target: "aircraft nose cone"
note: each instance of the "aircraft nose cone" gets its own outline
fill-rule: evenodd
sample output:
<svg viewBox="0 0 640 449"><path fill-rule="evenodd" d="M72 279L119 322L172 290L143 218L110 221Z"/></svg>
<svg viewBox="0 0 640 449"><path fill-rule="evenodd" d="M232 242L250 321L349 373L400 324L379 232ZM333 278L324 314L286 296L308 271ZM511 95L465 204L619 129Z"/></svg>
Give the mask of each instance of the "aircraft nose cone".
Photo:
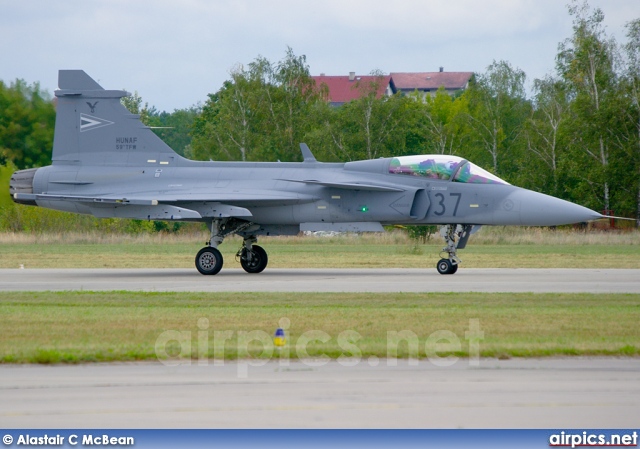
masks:
<svg viewBox="0 0 640 449"><path fill-rule="evenodd" d="M509 199L520 204L520 216L522 225L537 226L554 226L584 222L601 218L601 214L582 206L544 194L523 189L521 189L509 195Z"/></svg>

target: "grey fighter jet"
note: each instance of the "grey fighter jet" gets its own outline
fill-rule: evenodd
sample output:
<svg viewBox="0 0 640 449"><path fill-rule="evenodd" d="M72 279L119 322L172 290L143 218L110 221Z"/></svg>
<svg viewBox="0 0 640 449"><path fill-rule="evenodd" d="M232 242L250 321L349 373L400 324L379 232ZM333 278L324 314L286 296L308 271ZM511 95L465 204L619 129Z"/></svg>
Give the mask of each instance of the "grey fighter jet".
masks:
<svg viewBox="0 0 640 449"><path fill-rule="evenodd" d="M337 163L319 163L305 144L300 144L304 162L208 162L188 160L177 154L120 103L120 99L130 94L120 90L105 90L82 70L60 70L57 91L57 113L51 166L14 172L9 189L15 202L94 216L154 220L205 222L211 231L210 241L195 257L196 268L204 275L216 275L223 267L223 259L218 247L228 235L237 234L244 238L239 254L242 268L249 273L261 273L267 265L267 252L257 244L257 237L263 235L295 235L302 231L381 232L384 225L441 225L440 232L446 243L436 269L442 274L455 274L460 263L456 250L463 249L474 230L483 225L555 226L604 218L601 214L567 201L513 186L469 161L451 155L416 155Z"/></svg>

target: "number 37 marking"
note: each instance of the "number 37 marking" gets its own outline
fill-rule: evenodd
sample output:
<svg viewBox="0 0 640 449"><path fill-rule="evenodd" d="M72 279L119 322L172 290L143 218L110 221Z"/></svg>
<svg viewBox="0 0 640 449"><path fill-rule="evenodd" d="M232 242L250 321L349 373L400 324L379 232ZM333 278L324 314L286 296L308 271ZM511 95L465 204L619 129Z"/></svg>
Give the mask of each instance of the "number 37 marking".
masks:
<svg viewBox="0 0 640 449"><path fill-rule="evenodd" d="M437 205L440 209L433 211L434 215L440 216L444 215L446 211L445 201L445 197L443 193L438 193L434 195L438 200ZM461 198L461 193L449 193L449 197L456 197L456 201L452 216L456 216L458 208Z"/></svg>

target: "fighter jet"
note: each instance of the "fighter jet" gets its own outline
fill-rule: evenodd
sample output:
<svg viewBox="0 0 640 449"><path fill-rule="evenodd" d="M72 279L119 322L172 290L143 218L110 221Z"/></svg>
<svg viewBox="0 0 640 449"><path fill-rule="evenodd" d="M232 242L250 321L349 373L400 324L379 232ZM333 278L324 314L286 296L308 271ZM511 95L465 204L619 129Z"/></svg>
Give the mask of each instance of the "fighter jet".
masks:
<svg viewBox="0 0 640 449"><path fill-rule="evenodd" d="M415 155L336 163L319 163L305 144L300 145L304 162L242 162L194 161L181 157L122 105L120 99L130 94L121 90L105 90L82 70L61 70L59 74L55 131L51 166L17 171L10 180L10 194L18 203L95 216L150 220L205 222L210 230L210 239L195 257L195 267L203 275L216 275L223 267L223 256L217 248L228 235L237 234L244 239L238 254L243 269L249 273L261 273L269 263L266 251L256 244L258 236L295 235L303 231L382 232L385 225L438 225L445 242L437 268L440 274L455 274L461 262L456 251L465 247L470 235L482 225L556 226L604 218L601 214L573 203L514 186L467 160L451 155Z"/></svg>

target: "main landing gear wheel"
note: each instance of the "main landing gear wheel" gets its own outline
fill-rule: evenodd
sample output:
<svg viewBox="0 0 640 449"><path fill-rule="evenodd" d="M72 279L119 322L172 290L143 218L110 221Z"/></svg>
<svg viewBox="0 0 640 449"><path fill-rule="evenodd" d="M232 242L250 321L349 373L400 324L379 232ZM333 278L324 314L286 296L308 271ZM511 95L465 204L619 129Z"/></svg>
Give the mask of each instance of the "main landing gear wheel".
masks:
<svg viewBox="0 0 640 449"><path fill-rule="evenodd" d="M213 247L205 247L198 252L195 259L195 264L198 271L204 275L215 275L220 271L223 265L223 259L222 255L218 249Z"/></svg>
<svg viewBox="0 0 640 449"><path fill-rule="evenodd" d="M246 248L242 248L240 256L240 262L243 269L248 273L260 273L266 268L268 261L268 257L266 251L261 247L253 244L250 251Z"/></svg>
<svg viewBox="0 0 640 449"><path fill-rule="evenodd" d="M457 271L458 267L458 265L451 262L451 260L447 259L440 259L440 260L437 264L437 269L440 274L453 274Z"/></svg>

